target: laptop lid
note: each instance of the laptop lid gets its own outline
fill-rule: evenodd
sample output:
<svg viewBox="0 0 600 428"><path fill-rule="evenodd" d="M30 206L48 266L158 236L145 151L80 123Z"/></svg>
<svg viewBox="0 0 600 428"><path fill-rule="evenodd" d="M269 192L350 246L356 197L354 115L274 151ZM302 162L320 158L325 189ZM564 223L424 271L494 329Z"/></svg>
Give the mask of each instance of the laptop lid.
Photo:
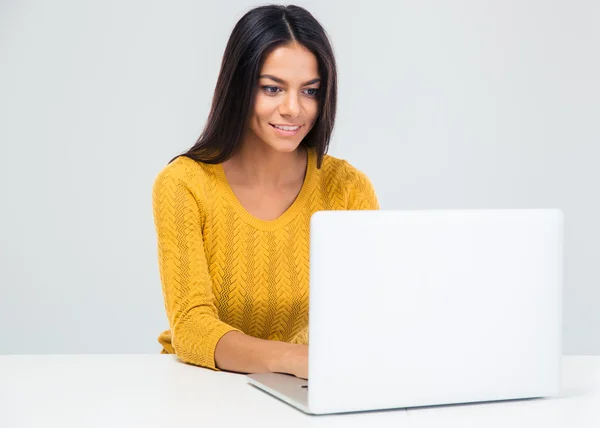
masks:
<svg viewBox="0 0 600 428"><path fill-rule="evenodd" d="M309 368L308 408L315 414L546 396L558 393L560 372L563 215L559 209L540 210L342 211L321 211L312 216L310 249Z"/></svg>

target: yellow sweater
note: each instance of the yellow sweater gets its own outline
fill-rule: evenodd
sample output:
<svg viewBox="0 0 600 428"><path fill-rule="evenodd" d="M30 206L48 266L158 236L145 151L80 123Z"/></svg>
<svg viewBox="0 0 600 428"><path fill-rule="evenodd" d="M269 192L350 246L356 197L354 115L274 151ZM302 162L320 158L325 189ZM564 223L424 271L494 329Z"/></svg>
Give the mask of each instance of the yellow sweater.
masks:
<svg viewBox="0 0 600 428"><path fill-rule="evenodd" d="M263 221L251 215L239 202L228 183L221 164L213 165L197 162L185 157L180 157L167 166L158 174L153 187L153 210L157 234L159 267L166 311L170 328L158 337L164 353L176 353L182 361L216 370L214 354L217 343L226 332L234 330L259 338L297 343L307 343L309 272L309 221L314 212L324 210L339 210L380 209L372 184L364 174L345 161L325 154L320 170L316 165L316 151L309 149L305 180L297 198L284 214L272 221Z"/></svg>

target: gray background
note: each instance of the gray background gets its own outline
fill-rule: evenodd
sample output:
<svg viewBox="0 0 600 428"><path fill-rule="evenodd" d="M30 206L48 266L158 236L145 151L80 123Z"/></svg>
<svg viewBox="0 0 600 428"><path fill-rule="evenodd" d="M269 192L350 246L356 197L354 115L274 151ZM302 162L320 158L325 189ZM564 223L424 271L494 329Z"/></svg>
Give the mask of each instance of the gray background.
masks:
<svg viewBox="0 0 600 428"><path fill-rule="evenodd" d="M121 353L158 352L157 336L167 325L157 268L156 241L151 209L151 188L155 176L171 157L192 145L205 122L226 41L236 21L256 2L147 1L2 0L0 8L0 353ZM348 0L296 2L307 7L326 28L332 39L339 67L339 114L330 154L346 159L371 177L384 209L505 208L562 208L565 214L564 353L600 354L599 224L600 94L600 3L595 1L526 1L434 0L348 2Z"/></svg>

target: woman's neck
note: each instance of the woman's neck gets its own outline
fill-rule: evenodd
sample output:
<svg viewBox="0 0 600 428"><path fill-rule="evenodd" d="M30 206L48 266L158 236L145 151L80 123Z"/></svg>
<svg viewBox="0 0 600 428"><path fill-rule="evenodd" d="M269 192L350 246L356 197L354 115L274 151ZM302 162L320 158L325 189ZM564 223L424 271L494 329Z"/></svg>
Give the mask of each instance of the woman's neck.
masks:
<svg viewBox="0 0 600 428"><path fill-rule="evenodd" d="M307 149L302 145L292 152L278 152L262 141L254 143L246 140L232 158L224 163L224 167L233 181L246 186L259 186L265 188L280 188L295 184L304 178L307 160Z"/></svg>

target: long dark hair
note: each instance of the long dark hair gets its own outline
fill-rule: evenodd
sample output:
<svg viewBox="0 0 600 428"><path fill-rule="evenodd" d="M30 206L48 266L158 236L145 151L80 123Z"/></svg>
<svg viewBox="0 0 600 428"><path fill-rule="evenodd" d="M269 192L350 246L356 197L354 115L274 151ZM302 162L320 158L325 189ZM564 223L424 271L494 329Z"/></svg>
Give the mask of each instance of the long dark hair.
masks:
<svg viewBox="0 0 600 428"><path fill-rule="evenodd" d="M323 157L327 151L334 126L337 100L337 72L333 51L325 31L316 19L304 8L293 5L267 5L255 8L247 12L236 24L225 49L208 119L202 134L191 148L182 155L201 162L214 164L226 161L234 154L240 145L248 115L253 109L259 73L267 55L279 46L294 42L303 46L313 53L317 58L321 84L318 94L319 108L318 116L312 128L301 143L307 147L315 147L317 154L317 165L320 169Z"/></svg>

